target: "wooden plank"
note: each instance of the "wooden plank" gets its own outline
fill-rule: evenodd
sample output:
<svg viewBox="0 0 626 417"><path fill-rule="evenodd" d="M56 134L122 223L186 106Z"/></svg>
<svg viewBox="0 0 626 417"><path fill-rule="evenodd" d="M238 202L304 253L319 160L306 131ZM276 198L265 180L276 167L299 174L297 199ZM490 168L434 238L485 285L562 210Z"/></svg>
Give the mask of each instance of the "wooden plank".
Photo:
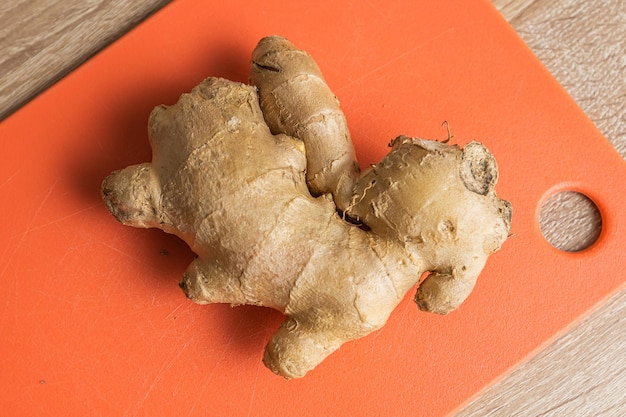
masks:
<svg viewBox="0 0 626 417"><path fill-rule="evenodd" d="M91 56L121 36L141 21L168 2L167 0L150 0L115 2L100 0L13 0L0 2L0 121L4 118L82 63Z"/></svg>

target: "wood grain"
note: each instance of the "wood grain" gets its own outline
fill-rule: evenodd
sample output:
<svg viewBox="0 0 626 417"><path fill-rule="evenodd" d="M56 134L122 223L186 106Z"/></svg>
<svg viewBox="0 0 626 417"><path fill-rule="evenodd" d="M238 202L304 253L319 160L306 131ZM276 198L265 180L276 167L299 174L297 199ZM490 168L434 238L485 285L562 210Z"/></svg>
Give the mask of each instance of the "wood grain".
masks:
<svg viewBox="0 0 626 417"><path fill-rule="evenodd" d="M120 1L91 0L11 0L0 2L0 121L4 118L103 48L121 36L141 21L168 2L164 0Z"/></svg>
<svg viewBox="0 0 626 417"><path fill-rule="evenodd" d="M587 318L461 411L460 416L626 416L626 291L622 291ZM492 2L622 155L626 157L626 6L625 0L492 0ZM129 0L121 3L102 0L11 0L0 3L0 120L5 117L167 3L167 0ZM601 217L590 214L588 202L573 196L558 197L546 210L540 221L548 223L544 232L557 238L556 246L575 249L601 227Z"/></svg>

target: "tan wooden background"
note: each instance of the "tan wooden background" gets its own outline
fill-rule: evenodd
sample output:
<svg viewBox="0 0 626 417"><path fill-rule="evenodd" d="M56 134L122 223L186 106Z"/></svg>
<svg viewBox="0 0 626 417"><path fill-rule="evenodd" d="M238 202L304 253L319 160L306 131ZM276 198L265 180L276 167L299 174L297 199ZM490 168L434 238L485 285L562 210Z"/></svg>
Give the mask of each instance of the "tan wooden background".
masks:
<svg viewBox="0 0 626 417"><path fill-rule="evenodd" d="M464 416L626 416L626 290L615 296L584 320L499 383L488 390L457 415ZM595 123L620 154L626 159L626 0L491 0L494 5ZM0 121L168 2L164 0L129 0L122 2L99 0L5 0L0 3ZM602 222L592 203L582 196L570 193L553 198L544 208L540 221L547 238L558 248L576 250L587 246L597 235Z"/></svg>

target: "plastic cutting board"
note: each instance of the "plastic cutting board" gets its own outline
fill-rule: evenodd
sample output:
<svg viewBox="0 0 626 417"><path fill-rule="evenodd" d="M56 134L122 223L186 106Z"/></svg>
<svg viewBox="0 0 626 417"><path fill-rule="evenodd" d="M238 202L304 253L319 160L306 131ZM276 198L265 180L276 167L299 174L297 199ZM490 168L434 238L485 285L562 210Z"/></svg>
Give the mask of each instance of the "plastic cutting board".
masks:
<svg viewBox="0 0 626 417"><path fill-rule="evenodd" d="M437 416L449 414L514 367L624 285L626 219L626 164L487 1L384 1L200 2L188 0L174 2L0 124L0 335L0 411L7 416L314 416ZM122 227L107 212L100 198L99 184L110 171L150 159L145 125L151 108L161 103L170 104L208 75L246 81L251 50L263 35L282 34L314 56L345 110L362 165L374 163L387 151L387 142L399 134L444 140L447 135L441 123L447 120L458 144L481 140L498 159L501 175L497 191L514 205L513 237L491 258L472 295L460 309L444 318L418 311L409 292L383 330L343 347L304 379L287 381L272 374L261 363L264 345L283 319L276 311L252 307L198 306L186 300L176 284L193 254L175 237L156 231ZM576 190L592 198L602 213L603 229L598 241L584 252L565 253L551 247L540 234L537 217L542 201L559 190Z"/></svg>

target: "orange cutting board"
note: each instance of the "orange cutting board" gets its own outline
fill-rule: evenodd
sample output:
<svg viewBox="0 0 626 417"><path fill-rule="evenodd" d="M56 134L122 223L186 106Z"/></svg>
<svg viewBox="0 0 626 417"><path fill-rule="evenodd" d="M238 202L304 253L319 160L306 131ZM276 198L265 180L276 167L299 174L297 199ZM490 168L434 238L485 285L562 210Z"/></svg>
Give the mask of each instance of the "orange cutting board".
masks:
<svg viewBox="0 0 626 417"><path fill-rule="evenodd" d="M0 124L0 335L0 411L9 416L350 416L438 416L448 414L487 387L624 285L626 218L626 164L487 1L378 1L204 2L185 0L171 4ZM255 307L199 306L187 301L176 284L193 255L182 242L159 231L133 229L117 224L100 199L100 183L110 171L151 159L145 127L150 110L159 103L171 104L206 76L221 76L246 81L251 51L260 37L272 33L284 35L314 56L346 112L361 164L378 162L392 137L402 134L442 140L447 136L443 121L451 126L456 144L482 140L498 159L501 175L497 191L514 206L513 236L489 262L472 295L460 309L445 317L419 312L408 294L382 331L346 345L302 380L287 381L272 374L260 364L264 346L283 318L276 312ZM539 207L548 195L565 189L583 192L595 202L602 214L603 230L597 243L580 253L565 253L552 248L541 236L537 219Z"/></svg>

